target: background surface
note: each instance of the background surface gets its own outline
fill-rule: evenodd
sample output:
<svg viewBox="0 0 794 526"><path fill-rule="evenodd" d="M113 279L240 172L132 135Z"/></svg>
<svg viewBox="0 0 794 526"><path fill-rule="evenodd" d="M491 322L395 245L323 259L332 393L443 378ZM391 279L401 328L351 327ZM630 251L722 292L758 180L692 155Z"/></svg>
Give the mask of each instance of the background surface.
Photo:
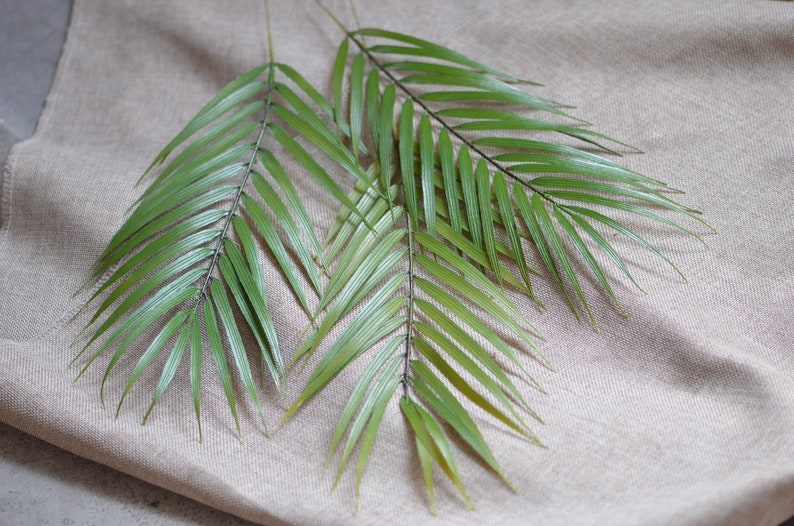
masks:
<svg viewBox="0 0 794 526"><path fill-rule="evenodd" d="M0 424L0 524L22 526L48 524L68 526L112 524L122 526L145 525L199 525L206 526L245 525L250 523L99 464L74 455L5 424ZM9 151L15 143L33 134L49 90L64 41L71 8L70 0L2 0L0 10L0 158L0 166L4 166Z"/></svg>
<svg viewBox="0 0 794 526"><path fill-rule="evenodd" d="M459 516L458 504L448 497L441 521L554 517L562 524L776 524L794 513L792 442L792 252L784 242L792 237L792 87L794 46L790 3L772 2L676 3L680 10L630 9L614 3L537 2L538 15L519 2L440 4L425 11L397 3L366 11L364 23L398 29L442 42L518 74L545 82L553 97L578 104L580 113L606 132L628 138L649 153L626 160L631 167L682 186L720 232L707 252L675 238L665 240L691 280L687 286L654 269L643 276L648 298L626 291L632 318L625 323L602 306L607 334L596 337L561 314L544 316L541 323L559 371L545 383L557 386L549 400L540 402L552 424L542 431L554 450L541 453L504 439L505 464L521 468L522 497L513 497L476 470L479 513ZM64 364L69 329L60 321L74 307L70 289L84 263L103 245L130 199L129 180L214 90L264 57L260 32L239 26L239 17L207 8L182 20L179 1L169 8L121 2L113 8L79 1L67 51L36 138L16 149L3 199L0 335L4 370L0 419L77 453L258 521L349 520L349 493L326 499L327 485L310 469L324 455L327 413L314 407L302 421L318 435L308 443L289 435L274 447L316 448L317 454L286 470L304 484L278 488L278 477L269 473L239 474L247 463L216 455L225 447L221 422L218 442L196 448L190 422L166 422L180 410L177 394L156 425L140 429L134 409L116 423L97 407L95 384L72 386ZM140 484L131 501L105 487L138 483L105 470L88 477L109 483L77 482L43 466L58 451L5 427L8 497L0 506L10 519L32 511L27 502L49 503L52 515L34 520L65 521L87 494L110 506L137 507L162 521L226 521L226 517L192 509L190 502ZM318 84L327 78L328 53L339 37L306 2L285 12L276 45L286 63L312 56L303 66ZM396 459L373 466L360 518L364 523L395 516L378 504L394 493L417 504L415 514L424 518L420 491L403 474L398 489L382 480L389 474L408 472L398 445L384 445L379 455ZM3 126L7 144L30 133L39 105L30 81L20 93L3 97ZM150 115L174 115L155 126L138 115L154 90L171 96ZM102 203L108 222L84 221L99 212L69 208L78 195L82 202ZM69 274L53 284L48 259L32 257L46 247ZM22 489L26 475L41 488L40 474L50 478L52 491L39 497ZM21 43L19 33L40 34L4 17L3 37ZM263 463L273 458L273 448L257 443L240 452ZM3 59L3 77L24 79L19 59ZM52 3L53 28L68 15L66 4ZM293 49L285 44L290 33L312 36ZM309 511L298 507L309 495L319 495ZM35 206L43 202L57 214L36 214ZM38 57L38 44L14 57ZM70 472L79 461L68 455L61 460ZM262 18L257 6L243 3L255 20ZM122 519L133 525L137 515L118 510ZM58 36L50 36L50 51L59 49ZM175 454L187 440L187 459ZM345 400L344 380L336 399ZM274 457L288 465L294 456ZM169 472L176 465L194 470Z"/></svg>

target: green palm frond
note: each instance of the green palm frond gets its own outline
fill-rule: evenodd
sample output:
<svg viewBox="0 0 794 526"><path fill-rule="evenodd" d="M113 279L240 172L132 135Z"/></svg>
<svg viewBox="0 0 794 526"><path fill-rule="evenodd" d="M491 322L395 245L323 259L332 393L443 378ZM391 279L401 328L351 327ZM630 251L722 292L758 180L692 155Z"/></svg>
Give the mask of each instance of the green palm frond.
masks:
<svg viewBox="0 0 794 526"><path fill-rule="evenodd" d="M448 439L440 423L452 428L504 481L508 481L467 409L458 400L461 396L525 438L540 443L522 418L522 411L533 416L521 392L491 352L492 347L515 368L527 372L517 350L474 311L476 304L526 346L534 348L532 329L512 301L485 274L444 243L423 232L414 232L402 206L378 198L368 209L367 216L376 227L371 231L357 217L348 217L346 225L355 229L339 255L321 303L326 309L315 331L307 339L295 359L311 357L334 327L347 317L345 328L322 355L304 389L283 419L289 419L298 409L354 361L372 349L374 356L354 389L337 427L329 456L341 448L337 482L357 445L360 447L356 481L357 492L383 413L399 392L404 400L401 407L416 435L427 454L463 490ZM438 419L419 405L419 401L434 411ZM366 192L360 192L360 200L366 200Z"/></svg>
<svg viewBox="0 0 794 526"><path fill-rule="evenodd" d="M605 153L616 153L615 148L633 148L583 125L587 124L562 111L570 106L528 94L519 87L527 83L442 47L418 38L379 29L364 29L346 34L348 39L370 63L372 77L377 74L386 85L384 92L394 89L404 100L397 138L407 155L414 156L413 143L417 141L423 193L416 198L408 191L406 208L417 217L416 203L422 203L427 232L434 235L437 193L442 193L447 206L439 210L458 233L464 233L488 255L488 266L497 280L501 281L500 253L512 260L531 294L530 266L521 240L527 240L577 317L583 309L596 329L597 325L571 257L577 257L585 264L604 293L624 312L594 251L600 251L634 284L626 263L603 233L610 231L625 235L676 268L665 255L610 213L616 212L636 216L677 229L699 239L698 234L667 213L698 222L700 213L679 203L671 197L682 192L587 150L539 139L558 135L566 142L576 141ZM417 140L412 115L420 114ZM499 231L505 235L506 246L501 252ZM358 80L350 73L351 94ZM402 162L403 170L412 173L413 168ZM365 44L365 37L378 43ZM352 122L354 103L350 100Z"/></svg>
<svg viewBox="0 0 794 526"><path fill-rule="evenodd" d="M431 506L435 510L433 467L438 467L471 506L459 473L449 433L468 444L474 454L512 488L481 433L472 412L474 407L531 442L542 444L525 421L525 414L539 420L505 369L519 370L529 385L543 391L526 370L524 350L544 366L549 364L534 342L539 335L506 290L524 291L543 309L531 286L543 267L578 317L582 308L598 329L581 281L581 266L589 270L604 293L622 310L604 268L593 251L600 251L633 283L629 267L604 232L611 230L626 236L672 265L668 257L607 211L627 212L698 236L665 212L696 220L699 213L671 199L676 190L591 152L564 143L573 140L607 154L629 146L589 129L563 110L570 107L531 95L519 88L524 82L438 45L406 35L375 29L348 32L338 50L333 71L333 107L326 112L372 181L362 180L349 196L373 229L344 205L326 242L326 256L332 271L316 317L321 320L295 357L308 361L338 323L347 323L340 335L328 343L307 384L284 417L285 421L355 360L367 354L369 362L351 394L332 439L329 462L340 449L337 483L357 446L356 495L384 412L399 395L401 411L414 435ZM561 144L537 139L537 134L562 136ZM575 123L570 125L538 118L538 114Z"/></svg>
<svg viewBox="0 0 794 526"><path fill-rule="evenodd" d="M197 420L200 414L202 347L208 347L239 431L239 424L229 362L230 356L246 392L265 423L254 370L244 344L245 335L252 335L258 346L262 367L279 393L284 397L284 363L270 309L260 252L265 252L276 261L297 301L308 315L312 312L309 298L322 292L321 274L325 266L322 246L304 204L278 156L290 155L343 204L355 210L353 202L296 136L320 147L337 164L345 165L356 175L367 181L352 155L294 92L315 93L303 77L287 66L271 63L253 69L233 81L215 96L156 157L142 178L158 169L158 173L137 200L130 214L92 268L87 285L109 274L88 300L97 310L81 333L90 333L75 361L92 351L84 361L80 376L104 353L113 352L104 374L103 387L119 360L138 342L147 337L149 327L163 327L140 356L122 393L119 409L130 389L161 353L168 354L146 418L175 375L185 353L190 355L190 375Z"/></svg>

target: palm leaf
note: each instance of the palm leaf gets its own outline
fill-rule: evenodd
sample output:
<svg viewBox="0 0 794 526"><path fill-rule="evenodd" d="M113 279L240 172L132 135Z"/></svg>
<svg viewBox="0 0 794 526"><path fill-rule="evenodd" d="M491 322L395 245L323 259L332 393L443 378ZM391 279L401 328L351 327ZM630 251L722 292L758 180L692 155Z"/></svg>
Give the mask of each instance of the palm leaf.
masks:
<svg viewBox="0 0 794 526"><path fill-rule="evenodd" d="M402 412L412 430L432 510L435 506L433 467L437 466L469 504L448 435L457 435L491 471L512 487L484 438L466 401L503 426L536 444L542 444L522 417L522 411L539 420L493 351L521 373L528 385L543 391L524 365L526 355L550 365L535 343L538 333L510 298L507 288L522 290L543 306L532 290L537 266L544 268L578 317L581 308L598 328L583 282L583 272L590 272L598 288L622 311L606 270L594 251L599 251L634 283L626 262L604 234L604 226L621 233L668 261L661 252L604 211L613 209L697 235L670 214L699 221L698 213L671 198L678 191L596 154L570 146L526 137L537 132L573 139L609 154L628 145L582 126L583 122L561 110L570 107L529 94L518 87L519 80L443 47L414 37L376 29L349 32L338 50L332 74L335 125L377 190L370 190L362 179L339 213L327 258L331 273L316 318L321 320L298 354L312 354L330 335L330 326L350 320L316 365L305 389L286 413L285 421L358 358L369 360L340 418L331 443L329 462L344 442L334 487L358 444L357 501L362 471L371 453L377 429L389 399L400 396ZM392 308L402 305L404 317L391 310L380 320L374 313L396 294ZM356 209L378 228L366 229L354 213ZM576 124L543 119L542 114ZM378 42L364 44L363 36Z"/></svg>
<svg viewBox="0 0 794 526"><path fill-rule="evenodd" d="M556 144L518 136L488 136L489 131L551 132L574 138L596 146L606 153L625 144L593 130L526 115L525 109L530 108L536 113L560 116L563 105L527 94L514 84L515 79L442 47L413 37L376 29L365 29L348 35L348 39L371 58L372 68L388 74L395 85L402 89L403 95L418 102L424 118L430 117L442 131L439 140L447 134L458 140L463 160L459 158L460 186L470 225L470 234L476 245L486 248L492 269L498 278L491 235L481 230L480 225L489 226L489 216L481 217L486 196L476 196L475 182L483 179L469 176L468 156L474 156L477 163L485 161L492 180L503 177L510 184L523 186L551 209L557 202L557 213L551 215L554 230L573 244L586 267L592 271L601 289L612 298L592 261L577 242L582 236L594 239L574 218L565 201L599 211L605 207L627 212L670 226L697 237L693 230L682 226L680 222L654 211L662 209L699 221L698 212L677 203L670 196L680 192L667 187L664 183L642 175L600 156L562 144ZM500 187L499 215L516 259L525 259L518 234L510 231L508 216L522 217L516 202L511 204ZM439 154L447 160L444 188L452 186L449 146L439 146ZM427 92L409 87L414 84L432 84L436 82L442 87L455 86L468 88L464 90L439 89ZM458 221L455 190L450 190L448 202L453 227ZM555 272L548 264L561 265L562 252L552 252L551 259L541 258L551 274ZM616 248L598 241L594 246L615 261ZM557 286L566 295L564 280L576 290L567 273ZM378 43L367 46L359 36L378 37ZM482 100L502 103L498 108L482 107ZM523 278L528 279L526 268L519 268ZM587 305L580 299L581 304L587 311ZM529 179L525 174L538 175ZM467 132L476 132L470 138Z"/></svg>
<svg viewBox="0 0 794 526"><path fill-rule="evenodd" d="M385 88L383 93L367 93L378 98L376 120L360 123L366 139L373 140L375 156L367 159L375 166L373 182L381 185L382 193L397 185L406 208L394 205L379 194L368 193L363 186L350 195L373 226L370 230L354 217L345 246L327 259L333 270L320 302L321 320L297 355L311 356L345 315L353 317L317 363L304 389L284 416L285 421L348 366L374 346L381 348L356 386L334 434L329 459L345 439L337 473L337 482L355 448L359 447L356 493L384 411L402 385L403 396L423 402L430 407L453 396L447 391L438 392L433 373L423 361L418 366L422 373L415 372L418 363L411 358L421 346L422 355L452 357L451 361L433 360L440 376L453 380L454 390L524 437L532 437L518 411L525 406L524 398L499 365L476 343L473 351L461 351L470 341L453 328L451 336L432 328L440 309L432 302L441 297L441 309L452 308L457 319L447 319L458 328L463 322L470 330L493 342L523 370L517 351L471 311L480 299L489 313L510 329L518 341L531 342L530 331L520 325L524 317L500 288L492 284L487 276L436 238L425 219L430 212L436 218L434 206L436 194L436 165L435 142L428 118L413 126L412 102L408 101L395 113L393 89ZM409 421L427 440L421 443L422 449L462 491L453 451L439 421L420 406L411 406L407 413ZM468 441L497 474L504 475L465 409L440 415L441 421ZM422 274L455 292L456 298L424 291ZM418 391L410 385L421 374L435 387ZM496 373L496 377L477 366L484 361ZM438 261L418 253L420 248L433 254ZM350 220L350 213L340 213L341 220ZM426 232L415 231L411 225L421 225ZM465 343L450 343L456 335ZM399 313L407 305L408 313L400 317ZM407 273L397 267L408 264ZM406 220L406 228L397 225Z"/></svg>
<svg viewBox="0 0 794 526"><path fill-rule="evenodd" d="M277 262L298 303L310 314L309 292L302 283L307 279L316 295L322 290L320 272L326 270L322 246L299 194L273 146L282 147L343 204L352 204L341 188L300 142L317 146L336 164L343 165L370 185L367 175L328 125L304 102L304 97L326 109L332 107L300 74L287 66L270 63L247 72L218 92L156 157L144 175L155 173L127 218L93 266L88 284L110 274L88 300L97 309L82 331L88 333L75 361L92 349L81 370L81 375L103 354L112 353L103 378L103 386L125 354L133 351L139 355L126 383L118 405L119 409L139 378L160 364L160 376L145 420L180 369L188 347L193 403L200 430L201 374L202 353L210 352L239 432L239 424L227 350L247 396L265 423L265 417L246 339L255 341L263 369L283 397L285 367L260 259L269 255Z"/></svg>

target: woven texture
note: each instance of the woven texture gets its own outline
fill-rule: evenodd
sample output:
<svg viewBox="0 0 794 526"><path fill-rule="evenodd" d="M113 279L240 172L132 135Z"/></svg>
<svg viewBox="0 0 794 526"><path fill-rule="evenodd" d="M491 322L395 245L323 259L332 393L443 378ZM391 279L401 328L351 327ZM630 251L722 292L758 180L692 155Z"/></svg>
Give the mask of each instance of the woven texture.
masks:
<svg viewBox="0 0 794 526"><path fill-rule="evenodd" d="M462 462L462 474L478 511L468 513L448 483L438 483L439 524L775 525L794 514L794 265L794 7L790 2L733 0L641 3L624 1L405 1L360 5L362 24L400 31L436 41L519 76L544 83L538 94L577 105L576 114L596 124L598 130L628 141L647 152L623 157L626 166L686 190L685 203L704 210L717 235L704 233L709 249L678 233L649 232L688 277L688 283L638 248L624 247L647 296L624 283L616 289L630 315L626 321L603 298L593 299L602 334L576 321L548 283L538 284L550 311L532 318L548 340L542 345L557 371L533 370L550 393L529 400L548 424L537 430L549 449L543 450L485 423L483 431L520 494L514 494L478 463ZM109 407L103 410L98 398L101 366L73 384L77 370L68 368L79 323L67 324L91 291L73 297L87 269L107 243L139 191L132 186L154 155L223 84L266 59L263 2L156 2L77 0L58 72L35 137L14 147L5 171L0 244L0 420L80 455L251 520L269 524L341 524L353 521L353 478L349 472L333 495L322 467L335 422L355 381L355 370L341 377L272 437L265 439L252 412L243 411L244 441L238 441L221 392L209 373L203 408L204 442L198 442L187 379L179 375L145 426L139 425L157 376L143 378L115 420L113 412L124 379L111 379L107 387ZM430 517L413 445L395 402L388 410L365 477L357 521L362 524L417 523ZM331 65L341 33L311 1L272 1L276 59L295 66L319 87L329 87ZM331 224L335 203L294 165L288 167L321 230ZM304 321L287 294L272 308L285 353L294 352ZM271 397L264 408L269 422L277 420L283 408ZM328 2L352 26L346 1ZM272 288L285 290L273 271Z"/></svg>

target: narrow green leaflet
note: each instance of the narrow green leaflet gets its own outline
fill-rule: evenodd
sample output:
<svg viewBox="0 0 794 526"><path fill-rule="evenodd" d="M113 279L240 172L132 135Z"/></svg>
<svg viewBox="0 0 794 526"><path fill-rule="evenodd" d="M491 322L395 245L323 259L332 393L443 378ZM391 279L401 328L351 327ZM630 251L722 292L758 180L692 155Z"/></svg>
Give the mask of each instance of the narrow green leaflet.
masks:
<svg viewBox="0 0 794 526"><path fill-rule="evenodd" d="M497 172L493 178L493 189L494 193L505 230L512 250L515 255L514 261L518 267L525 284L530 295L534 297L529 271L520 236L515 221L515 210L512 203L505 178L501 172Z"/></svg>
<svg viewBox="0 0 794 526"><path fill-rule="evenodd" d="M244 346L225 289L219 280L213 280L210 288L211 296L216 308L218 316L221 320L228 343L243 384L255 407L266 429L265 419ZM223 272L226 259L222 256L220 268L227 282L233 277L230 271Z"/></svg>
<svg viewBox="0 0 794 526"><path fill-rule="evenodd" d="M134 368L126 385L117 409L117 415L125 398L133 385L139 378L155 357L171 338L182 328L185 321L189 315L189 311L181 311L168 321L160 332L154 339L147 350L143 354Z"/></svg>
<svg viewBox="0 0 794 526"><path fill-rule="evenodd" d="M414 340L418 351L431 364L462 394L486 412L515 431L528 437L525 424L505 393L492 383L491 378L483 373L474 362L467 360L465 354L456 352L454 345L441 335L428 326L422 326L420 331L423 335L428 334L437 338L435 343L443 345L445 349L452 351L451 355L462 358L458 363L470 374L489 389L491 394L498 398L515 417L507 416L503 411L496 407L459 374L429 342L418 338Z"/></svg>
<svg viewBox="0 0 794 526"><path fill-rule="evenodd" d="M477 188L479 211L480 217L482 221L482 227L484 247L489 260L491 270L494 274L501 287L502 281L500 267L496 245L492 208L493 195L491 189L491 177L486 162L481 159L477 164L475 172L475 181Z"/></svg>
<svg viewBox="0 0 794 526"><path fill-rule="evenodd" d="M348 56L349 42L347 39L343 39L338 49L336 59L334 64L332 78L334 110L335 119L337 123L343 121L343 115L342 113L344 108L343 99L345 72L345 68Z"/></svg>
<svg viewBox="0 0 794 526"><path fill-rule="evenodd" d="M385 343L369 364L352 392L340 418L329 449L327 467L335 451L343 436L348 429L366 394L376 376L381 370L389 358L392 358L398 346L403 343L401 338L395 337ZM344 463L340 461L339 472L340 476L343 469ZM351 441L349 437L348 442Z"/></svg>
<svg viewBox="0 0 794 526"><path fill-rule="evenodd" d="M419 127L419 134L422 190L422 197L424 208L424 215L426 231L430 236L435 235L435 220L436 216L435 203L435 149L433 133L430 121L426 114L421 116Z"/></svg>
<svg viewBox="0 0 794 526"><path fill-rule="evenodd" d="M443 179L443 188L445 193L449 222L452 228L458 233L462 232L461 218L459 205L460 197L458 181L458 170L455 163L454 152L454 148L447 130L442 129L438 138L438 151Z"/></svg>
<svg viewBox="0 0 794 526"><path fill-rule="evenodd" d="M186 324L183 327L179 336L172 350L164 367L157 385L147 412L144 417L142 423L145 424L155 406L173 379L185 353L189 343L193 327L196 323L197 312L194 310L188 313Z"/></svg>
<svg viewBox="0 0 794 526"><path fill-rule="evenodd" d="M354 157L358 159L362 151L361 135L364 111L363 79L364 65L364 58L362 54L357 54L354 59L351 70L350 83L350 108L349 112L351 136L352 150Z"/></svg>
<svg viewBox="0 0 794 526"><path fill-rule="evenodd" d="M419 219L419 200L416 192L415 173L414 167L415 163L415 138L414 105L412 99L407 99L402 107L399 123L399 152L400 168L402 175L402 185L406 209L413 228L417 228Z"/></svg>
<svg viewBox="0 0 794 526"><path fill-rule="evenodd" d="M392 162L392 156L394 139L392 131L393 127L395 95L396 90L393 84L389 84L384 90L380 98L380 104L378 120L379 125L377 149L379 165L381 172L381 188L387 188L391 185Z"/></svg>
<svg viewBox="0 0 794 526"><path fill-rule="evenodd" d="M203 321L213 360L230 409L234 420L238 436L242 438L242 433L237 410L236 399L229 369L227 356L225 350L212 299L208 296L203 303ZM195 393L198 387L194 384L194 402L197 415L199 414L199 400ZM194 335L194 346L197 342L198 338Z"/></svg>
<svg viewBox="0 0 794 526"><path fill-rule="evenodd" d="M597 330L597 325L593 314L587 301L583 290L579 282L576 271L553 223L546 207L546 203L542 200L538 194L534 194L531 199L531 205L534 216L547 246L568 279L570 284L579 298L593 325Z"/></svg>
<svg viewBox="0 0 794 526"><path fill-rule="evenodd" d="M322 258L322 251L321 244L315 232L307 210L300 197L298 192L286 171L275 156L269 150L260 150L259 154L263 165L285 197L295 216L297 222L300 226L303 234L307 239L309 244L314 252L314 256L318 257L323 268L326 266Z"/></svg>
<svg viewBox="0 0 794 526"><path fill-rule="evenodd" d="M468 147L464 145L459 151L458 156L458 170L469 230L472 241L477 247L482 248L483 244L482 224L480 216L480 203L477 194L477 182Z"/></svg>

